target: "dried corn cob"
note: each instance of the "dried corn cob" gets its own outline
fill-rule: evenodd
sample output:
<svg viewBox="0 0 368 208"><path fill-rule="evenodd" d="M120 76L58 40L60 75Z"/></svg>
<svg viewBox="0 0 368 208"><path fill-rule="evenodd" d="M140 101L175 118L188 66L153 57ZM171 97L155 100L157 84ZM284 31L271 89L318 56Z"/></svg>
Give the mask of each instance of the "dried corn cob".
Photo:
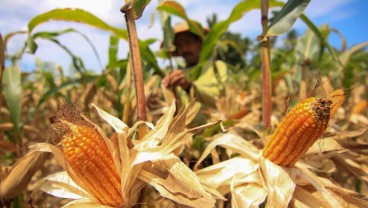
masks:
<svg viewBox="0 0 368 208"><path fill-rule="evenodd" d="M86 190L103 204L118 207L123 207L124 201L121 194L121 179L114 164L113 159L105 142L101 135L93 128L89 126L62 121L64 123L69 127L70 131L64 135L61 142L63 151L66 159L72 169L85 186Z"/></svg>
<svg viewBox="0 0 368 208"><path fill-rule="evenodd" d="M292 166L302 157L309 148L322 134L326 130L330 117L331 106L333 103L331 99L327 98L323 98L319 99L314 97L310 97L300 102L285 116L271 137L270 141L266 145L263 151L263 156L277 164L284 166Z"/></svg>

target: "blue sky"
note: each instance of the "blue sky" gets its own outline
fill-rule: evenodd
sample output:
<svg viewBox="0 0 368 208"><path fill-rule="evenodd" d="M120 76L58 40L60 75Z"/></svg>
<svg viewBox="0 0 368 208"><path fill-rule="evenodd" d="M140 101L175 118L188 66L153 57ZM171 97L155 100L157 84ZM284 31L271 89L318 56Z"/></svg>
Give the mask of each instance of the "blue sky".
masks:
<svg viewBox="0 0 368 208"><path fill-rule="evenodd" d="M102 0L0 0L0 31L3 36L11 32L27 29L27 24L34 16L51 10L57 8L68 8L68 7L84 9L94 14L108 23L116 27L125 28L123 16L119 10L124 1ZM332 27L340 31L345 37L349 47L362 42L368 41L368 0L312 0L304 13L318 26L327 23ZM180 0L179 2L185 7L189 16L193 19L200 21L202 24L206 24L206 18L214 13L218 14L219 20L223 20L230 14L231 10L240 0ZM72 27L85 34L91 39L98 51L103 67L107 62L108 44L110 33L87 26L76 23L69 23L52 21L39 26L35 31L55 31ZM70 58L63 50L51 43L43 40L38 40L39 48L35 55L26 54L22 60L22 70L32 70L36 58L40 58L41 60L53 62L67 69L70 64ZM137 21L138 36L143 39L154 38L158 39L157 43L152 46L153 51L158 49L162 34L157 14L156 12L154 24L150 26L151 19L158 4L158 0L153 0L148 6L145 11L142 18ZM83 59L87 68L99 72L102 68L96 59L90 47L83 38L74 34L69 34L63 36L58 40L69 47L72 51ZM234 23L229 29L230 31L240 33L244 36L248 36L254 40L261 32L259 11L253 11L244 16L242 19ZM20 49L26 39L26 35L18 35L9 42L7 49L10 54ZM128 48L126 42L120 40L119 51L120 59L126 56ZM293 27L300 35L305 31L306 27L301 21L297 21ZM330 41L333 46L339 47L341 43L340 38L336 35L332 35ZM174 18L174 22L179 20Z"/></svg>

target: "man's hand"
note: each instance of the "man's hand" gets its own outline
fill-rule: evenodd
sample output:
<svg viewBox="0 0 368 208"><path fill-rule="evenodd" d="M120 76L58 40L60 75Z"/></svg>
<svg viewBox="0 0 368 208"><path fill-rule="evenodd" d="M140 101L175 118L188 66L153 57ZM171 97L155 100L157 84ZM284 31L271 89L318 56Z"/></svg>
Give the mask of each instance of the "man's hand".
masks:
<svg viewBox="0 0 368 208"><path fill-rule="evenodd" d="M188 90L192 84L192 82L186 78L185 73L181 70L174 70L173 72L168 75L162 80L162 85L163 83L165 87L169 88L173 88L177 86L179 86L185 90Z"/></svg>

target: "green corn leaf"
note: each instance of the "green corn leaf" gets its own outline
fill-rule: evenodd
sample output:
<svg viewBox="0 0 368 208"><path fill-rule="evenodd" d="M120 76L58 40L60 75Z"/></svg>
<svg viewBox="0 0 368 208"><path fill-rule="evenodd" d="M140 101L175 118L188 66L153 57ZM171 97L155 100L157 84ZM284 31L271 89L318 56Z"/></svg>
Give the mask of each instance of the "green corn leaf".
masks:
<svg viewBox="0 0 368 208"><path fill-rule="evenodd" d="M322 33L314 24L308 17L303 14L302 14L299 16L302 21L309 27L319 39L320 40L322 45L326 47L332 56L334 60L338 62L341 66L344 66L341 62L337 55L336 54L335 50L332 47L327 41L323 34Z"/></svg>
<svg viewBox="0 0 368 208"><path fill-rule="evenodd" d="M107 64L107 68L113 68L117 67L118 59L118 51L119 39L114 36L110 36L110 40L109 51L109 63Z"/></svg>
<svg viewBox="0 0 368 208"><path fill-rule="evenodd" d="M139 19L142 15L143 12L145 8L150 2L150 0L135 0L134 3L134 8L133 6L134 11L134 15L135 19Z"/></svg>
<svg viewBox="0 0 368 208"><path fill-rule="evenodd" d="M71 56L73 65L77 71L81 73L82 75L86 70L86 69L83 62L81 58L74 54L73 53L71 50L64 45L59 42L58 40L49 38L51 39L47 39L49 40L57 45L63 49L64 49L65 52Z"/></svg>
<svg viewBox="0 0 368 208"><path fill-rule="evenodd" d="M206 37L203 43L201 54L200 62L203 62L209 59L212 50L216 43L223 33L227 31L228 27L234 22L239 20L240 19L248 12L252 10L257 9L260 7L260 0L244 0L236 5L227 19L219 22L214 25L213 26ZM282 3L275 1L270 0L270 7L280 6L283 4Z"/></svg>
<svg viewBox="0 0 368 208"><path fill-rule="evenodd" d="M200 56L200 60L198 65L192 71L190 75L191 79L197 79L201 72L201 67L205 62L209 60L216 44L220 37L228 28L232 23L238 20L244 16L248 12L252 10L260 7L260 0L243 0L236 5L227 19L219 22L214 25L204 39ZM192 33L198 34L204 34L204 30L199 29L201 24L189 19L183 6L177 2L173 1L165 1L159 5L157 9L179 17L188 22ZM277 6L282 6L284 3L271 0L270 3L270 7ZM203 38L205 36L199 35Z"/></svg>
<svg viewBox="0 0 368 208"><path fill-rule="evenodd" d="M160 69L156 60L156 58L153 52L149 49L149 45L152 44L152 40L154 39L149 39L145 41L140 41L140 52L143 57L145 57L145 59L148 63L149 64L153 67L155 74L157 74L162 77L166 76L165 75L165 73Z"/></svg>
<svg viewBox="0 0 368 208"><path fill-rule="evenodd" d="M27 46L31 53L34 54L37 50L38 46L33 37L32 36L28 36L27 42Z"/></svg>
<svg viewBox="0 0 368 208"><path fill-rule="evenodd" d="M29 44L25 43L24 42L24 46L17 52L13 55L8 58L13 62L13 63L20 59L23 54L26 50L28 46L27 45ZM4 46L6 49L6 46L9 40L16 35L21 34L28 34L28 32L26 31L14 31L16 32L7 33L9 34L5 35L4 42Z"/></svg>
<svg viewBox="0 0 368 208"><path fill-rule="evenodd" d="M71 33L75 33L79 35L87 41L87 42L91 47L98 61L101 68L102 68L102 65L101 60L96 48L90 39L84 34L72 28L69 28L61 31L43 32L45 31L36 33L28 37L32 37L32 41L33 40L37 38L41 38L48 39L52 41L59 36L64 34ZM68 51L67 49L69 56L71 51L68 48ZM62 48L64 49L68 47L63 46ZM74 59L74 56L72 56L72 59ZM60 45L59 41L57 44ZM35 44L37 43L33 43L31 44Z"/></svg>
<svg viewBox="0 0 368 208"><path fill-rule="evenodd" d="M26 31L14 31L16 32L12 32L5 35L4 40L4 46L6 46L9 40L16 35L21 34L28 34L28 32Z"/></svg>
<svg viewBox="0 0 368 208"><path fill-rule="evenodd" d="M315 34L315 33L310 30L307 30L298 40L298 41L295 47L295 57L296 57L298 61L303 61L304 59L315 60L318 58L321 46L321 43L319 39Z"/></svg>
<svg viewBox="0 0 368 208"><path fill-rule="evenodd" d="M310 0L289 0L283 7L281 10L275 17L271 23L268 29L267 34L269 36L277 36L287 32L290 29L297 19L303 12L307 6L309 4Z"/></svg>
<svg viewBox="0 0 368 208"><path fill-rule="evenodd" d="M20 66L14 66L8 68L4 70L3 81L2 79L3 85L3 93L6 100L6 101L12 122L13 122L14 128L18 134L20 136L20 132L21 122L20 123L22 108L22 94L21 75L21 71L19 67Z"/></svg>
<svg viewBox="0 0 368 208"><path fill-rule="evenodd" d="M352 70L349 66L352 62L351 60L352 56L367 47L368 47L368 42L363 42L352 47L348 50L341 54L340 57L343 67L340 64L336 73L340 74L344 74L343 81L344 87L351 87L351 86L353 82L353 79L356 83L357 79L354 80L354 70ZM358 63L360 62L355 60L354 63ZM365 62L367 61L362 61Z"/></svg>
<svg viewBox="0 0 368 208"><path fill-rule="evenodd" d="M65 9L56 9L46 13L41 14L33 18L28 24L28 29L30 33L32 32L35 27L39 25L48 21L54 20L63 21L68 21L77 22L85 24L104 30L112 32L116 36L123 39L127 40L127 31L113 27L109 25L97 17L90 13L86 11L79 9L73 9L67 8Z"/></svg>
<svg viewBox="0 0 368 208"><path fill-rule="evenodd" d="M93 75L84 75L86 76L76 79L68 80L64 82L58 86L52 88L45 92L41 97L37 105L37 108L39 108L41 104L48 100L51 97L57 95L61 95L60 92L63 89L77 85L81 83L87 83L92 82L100 78L101 78L101 76Z"/></svg>
<svg viewBox="0 0 368 208"><path fill-rule="evenodd" d="M165 1L161 3L160 3L156 10L163 11L164 11L168 13L179 17L186 21L188 24L191 32L203 38L205 33L205 32L200 23L194 20L191 20L187 15L185 10L183 6L177 2L173 1Z"/></svg>
<svg viewBox="0 0 368 208"><path fill-rule="evenodd" d="M159 10L165 11L171 14L179 17L183 19L189 19L184 8L180 3L173 1L165 1L161 3L157 8Z"/></svg>
<svg viewBox="0 0 368 208"><path fill-rule="evenodd" d="M150 0L127 0L125 4L120 10L124 13L126 13L129 9L133 9L134 11L134 19L139 19L142 15L143 12L145 8L150 2Z"/></svg>
<svg viewBox="0 0 368 208"><path fill-rule="evenodd" d="M358 44L352 47L351 48L340 55L340 58L343 66L346 66L348 63L351 56L355 53L367 47L368 47L368 42L365 42ZM343 69L343 67L339 66L342 67L339 69Z"/></svg>
<svg viewBox="0 0 368 208"><path fill-rule="evenodd" d="M174 37L174 33L173 29L171 25L171 15L164 11L159 11L160 22L163 32L163 37L164 39L162 43L164 45L162 45L166 52L169 52L174 50L173 41ZM160 4L165 1L162 0L159 0L159 4Z"/></svg>
<svg viewBox="0 0 368 208"><path fill-rule="evenodd" d="M209 59L216 44L219 39L223 33L227 31L228 27L234 22L240 19L248 12L254 9L258 9L260 6L260 0L244 0L236 5L227 19L219 22L214 25L209 32L204 40L200 57L200 61L198 67L195 68L192 73L191 76L192 79L197 79L200 74L201 68L200 66L205 63ZM270 7L281 6L284 4L281 2L271 0L269 5Z"/></svg>
<svg viewBox="0 0 368 208"><path fill-rule="evenodd" d="M113 27L108 24L102 20L90 13L86 11L79 9L74 9L66 8L64 9L56 9L46 13L41 14L33 18L28 24L29 33L33 33L32 32L34 28L41 24L52 20L57 21L64 21L77 22L81 23L107 31L111 32L116 37L126 40L128 40L128 35L126 30L121 29ZM143 59L150 63L153 68L154 68L155 72L163 73L158 66L157 61L153 53L144 41L139 41L140 52L141 52Z"/></svg>

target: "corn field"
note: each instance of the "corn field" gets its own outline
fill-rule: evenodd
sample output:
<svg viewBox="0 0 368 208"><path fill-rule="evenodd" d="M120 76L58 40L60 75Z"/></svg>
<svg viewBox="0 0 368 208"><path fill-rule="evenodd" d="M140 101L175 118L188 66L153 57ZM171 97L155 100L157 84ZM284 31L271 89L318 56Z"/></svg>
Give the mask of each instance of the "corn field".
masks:
<svg viewBox="0 0 368 208"><path fill-rule="evenodd" d="M160 1L156 10L164 37L159 52L150 47L157 39L139 40L138 19L145 14L145 7L152 2L145 0L127 1L120 10L126 22L126 29L115 27L89 12L79 9L61 8L37 15L28 22L27 31L17 31L0 35L0 207L199 207L203 208L258 207L368 207L368 41L350 47L335 48L330 45L328 36L335 31L326 24L318 28L303 12L311 0L240 0L226 19L219 21L216 16L208 18L208 30L190 17L180 1ZM165 88L160 81L182 62L169 54L173 38L171 17L187 23L191 32L204 39L198 64L192 67L188 77L193 80L198 79L202 67L209 63L216 66L216 60L222 60L228 69L227 80L223 82L221 95L217 96L212 106L207 106L193 97L185 103L179 103L177 91ZM61 36L72 32L82 36L95 49L93 42L75 28L57 31L37 30L43 24L59 21L74 22L109 33L108 62L100 73L86 68L83 60L57 39ZM60 47L72 60L71 69L66 69L57 64L38 60L35 69L26 72L20 63L26 53L34 54L39 47L36 42L41 39ZM231 25L253 10L261 13L262 33L253 41L227 31ZM6 49L16 35L24 38L24 45L15 53L9 53ZM118 51L119 41L129 43L129 54L121 58ZM309 28L302 34L295 34L294 24L299 19ZM281 47L279 36L287 34Z"/></svg>

